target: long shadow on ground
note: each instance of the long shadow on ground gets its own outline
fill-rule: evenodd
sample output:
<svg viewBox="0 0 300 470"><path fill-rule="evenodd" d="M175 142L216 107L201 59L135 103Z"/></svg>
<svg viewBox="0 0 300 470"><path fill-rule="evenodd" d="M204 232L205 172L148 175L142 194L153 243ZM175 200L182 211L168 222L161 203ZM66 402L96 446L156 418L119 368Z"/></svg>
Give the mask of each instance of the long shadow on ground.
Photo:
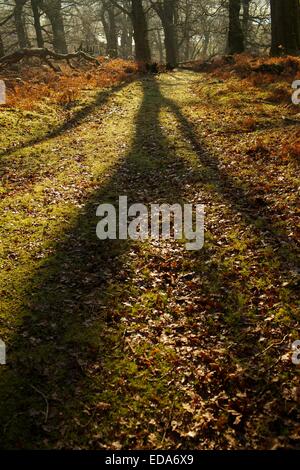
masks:
<svg viewBox="0 0 300 470"><path fill-rule="evenodd" d="M78 126L92 113L100 106L103 106L113 94L121 90L129 84L129 80L120 84L100 91L92 101L84 106L74 113L74 115L67 119L62 123L52 129L41 136L31 138L17 145L3 149L0 153L0 157L6 157L19 150L29 148L55 138L59 137L65 133L65 132ZM2 169L1 165L0 169Z"/></svg>
<svg viewBox="0 0 300 470"><path fill-rule="evenodd" d="M119 195L128 195L129 202L171 202L179 198L181 182L174 183L167 177L168 171L176 169L176 164L167 149L167 141L160 128L159 119L161 96L155 81L146 80L142 82L144 89L144 96L136 121L136 135L129 153L116 169L114 176L89 199L71 230L64 234L65 242L56 246L54 255L47 260L33 279L29 280L24 301L23 322L17 333L9 342L8 361L9 365L6 371L1 371L1 397L0 412L2 428L0 441L2 448L43 448L46 442L58 442L62 426L67 426L68 417L82 417L85 402L93 382L85 373L81 365L91 361L98 364L101 370L101 354L84 330L91 330L91 323L96 322L95 336L101 336L100 328L105 328L106 315L107 294L112 292L111 284L117 278L122 266L122 257L131 243L118 241L100 242L96 237L95 228L98 221L95 216L97 206L104 202L118 203ZM52 423L51 414L53 408L63 414ZM109 356L112 352L105 348L105 354ZM107 377L99 382L105 385ZM59 135L62 130L57 130L54 135ZM72 428L64 433L74 433ZM79 425L78 433L83 434ZM177 167L183 167L179 161ZM103 102L102 97L98 104Z"/></svg>
<svg viewBox="0 0 300 470"><path fill-rule="evenodd" d="M128 202L155 203L184 202L185 187L191 176L183 160L176 159L160 124L159 114L163 105L173 112L182 126L182 133L190 140L206 168L202 176L211 178L215 186L215 190L232 203L235 210L244 211L249 223L247 210L252 204L230 178L220 172L215 161L209 157L198 140L193 128L173 102L163 97L156 80L143 80L143 100L136 119L136 132L132 146L125 159L117 166L111 179L88 199L74 226L64 234L65 242L57 244L54 255L47 260L33 279L28 280L24 302L23 321L16 334L9 340L8 369L1 370L0 403L0 448L53 448L60 447L101 448L102 442L108 446L118 438L125 448L150 447L147 440L149 432L147 425L154 413L159 421L169 421L165 406L174 394L173 385L160 388L161 400L152 401L151 394L133 413L134 420L139 420L137 409L142 414L145 426L129 436L122 435L122 425L113 421L121 412L129 414L133 412L125 399L126 392L134 400L135 392L122 376L122 371L114 370L108 371L103 365L105 358L112 357L110 366L114 367L114 355L119 346L121 326L111 309L112 300L124 280L128 281L133 274L126 260L127 254L136 249L136 244L126 241L99 241L95 235L97 205L104 202L118 203L119 195L128 195ZM203 267L209 262L209 251L191 256L191 267L208 280L195 293L205 304L196 304L193 312L187 311L186 316L193 316L193 323L207 320L197 314L197 310L208 305L206 315L210 316L219 311L222 315L216 331L211 320L207 332L215 336L224 331L222 342L225 348L235 340L236 331L223 330L226 324L226 302L230 297L230 302L239 295L229 283L225 296L222 288L223 278L217 274L222 271L221 266L213 273ZM214 429L201 431L195 438L181 437L166 429L163 439L171 439L174 444L192 448L205 447L205 439L216 440L216 448L227 444ZM215 375L214 386L195 386L195 390L204 400L217 389L235 395L237 388L243 391L246 383L233 383ZM120 374L120 382L114 393L120 398L108 408L98 400L114 376ZM249 414L239 423L237 447L246 447L245 428L253 410L250 403ZM252 392L251 400L255 400L264 388L269 389L268 379L260 378L256 384L258 388ZM249 361L257 351L254 346L243 353ZM214 412L217 419L222 410L217 403ZM179 420L182 412L180 405L174 412ZM229 360L234 364L238 359L235 351ZM234 425L230 420L223 425L227 430ZM266 429L265 434L276 434L277 430ZM231 194L237 194L239 205ZM108 334L113 328L115 336ZM263 410L263 400L258 406ZM229 371L232 364L225 364Z"/></svg>

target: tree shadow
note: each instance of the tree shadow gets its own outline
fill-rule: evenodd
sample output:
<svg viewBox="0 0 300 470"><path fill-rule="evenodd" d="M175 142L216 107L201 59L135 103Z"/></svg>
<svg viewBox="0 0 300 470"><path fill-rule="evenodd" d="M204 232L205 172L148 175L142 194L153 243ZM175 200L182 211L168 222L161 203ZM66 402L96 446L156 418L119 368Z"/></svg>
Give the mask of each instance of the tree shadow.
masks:
<svg viewBox="0 0 300 470"><path fill-rule="evenodd" d="M263 239L269 231L273 235L265 240L277 249L284 239L273 233L267 211L257 214L260 209L257 203L220 168L216 157L209 155L197 136L196 130L174 102L164 97L156 80L144 79L141 83L143 90L143 99L135 121L136 129L131 147L125 158L116 165L113 176L90 197L71 228L64 233L64 241L52 247L54 254L47 259L33 278L26 281L25 293L18 331L8 341L8 366L0 372L0 414L1 420L0 440L2 448L53 448L70 446L70 442L81 448L98 448L96 432L92 425L109 419L110 411L97 406L96 391L104 388L111 378L103 368L103 356L112 357L120 339L120 325L117 319L111 315L111 300L116 294L115 289L134 275L126 260L127 255L136 245L132 241L99 241L96 237L95 230L97 222L96 207L105 201L117 205L119 195L128 195L128 203L165 203L184 202L186 198L185 184L191 181L191 174L183 159L174 159L175 153L160 122L161 107L167 107L176 117L181 127L182 134L190 143L203 164L200 174L202 180L208 180L213 186L212 192L216 192L244 217L245 223L252 225L258 218L263 228L259 229ZM226 321L226 303L228 299L237 298L239 293L234 290L234 284L230 284L225 295L222 286L223 278L219 277L220 267L214 273L202 268L209 259L210 253L206 251L191 257L196 271L207 279L199 293L205 304L195 302L195 312L209 302L208 315L212 315L224 307L217 333L224 331L223 326ZM188 448L199 448L199 442L188 438L176 436L176 444ZM226 332L222 342L225 348L236 340L236 331ZM218 390L226 389L235 394L234 385L227 381L225 386L220 375L218 379ZM105 339L108 325L116 331L115 341ZM198 387L197 392L204 400L210 392L207 388ZM90 402L95 406L91 415L86 416L85 402ZM223 305L217 305L214 301L216 292L223 297ZM244 352L246 359L252 358L256 351L251 348ZM136 444L135 438L127 439L126 447L133 448ZM244 429L240 428L240 445L245 446ZM277 251L275 255L286 262L286 257ZM166 410L156 403L157 410L163 414ZM261 392L261 388L253 392L253 400ZM174 411L180 419L182 409ZM211 322L211 334L217 335ZM144 429L145 441L149 431ZM217 436L212 433L209 438L213 440ZM263 387L270 386L265 379ZM232 363L237 359L233 352ZM162 419L169 420L168 414ZM192 315L187 311L186 316Z"/></svg>
<svg viewBox="0 0 300 470"><path fill-rule="evenodd" d="M126 87L133 80L127 81L100 91L92 101L92 102L84 106L74 113L74 115L43 135L25 141L16 146L12 146L1 151L0 152L0 157L6 157L20 150L26 149L50 140L59 137L67 131L77 127L96 109L107 102L111 96Z"/></svg>
<svg viewBox="0 0 300 470"><path fill-rule="evenodd" d="M62 424L68 416L82 418L85 397L93 384L93 378L87 375L82 364L97 363L101 371L101 356L104 346L106 356L111 354L107 344L99 349L99 338L112 319L106 318L113 285L122 269L124 255L130 248L131 243L127 241L99 241L96 236L96 209L102 202L109 202L117 206L119 195L127 195L129 204L135 202L147 203L179 201L182 182L166 178L168 171L174 172L181 163L174 164L172 152L168 152L168 142L162 131L159 121L161 105L161 96L156 80L145 79L141 82L143 89L143 99L136 120L135 136L130 150L122 162L116 165L113 176L89 198L71 228L62 235L63 241L52 247L53 255L47 258L34 277L25 281L23 305L20 314L22 322L16 333L8 341L8 365L5 370L1 370L0 412L2 427L0 440L2 448L44 448L44 442L59 440L57 433L61 431L56 419ZM98 96L97 101L88 107L67 124L52 132L51 137L57 137L67 128L78 123L112 94L109 90ZM59 408L64 415L51 419L51 410ZM113 90L120 90L124 85ZM131 276L130 269L126 275ZM82 432L80 425L78 433Z"/></svg>
<svg viewBox="0 0 300 470"><path fill-rule="evenodd" d="M181 128L182 135L186 137L191 144L199 159L204 168L201 171L201 180L205 183L211 184L214 191L231 204L236 212L240 213L247 225L253 226L254 230L259 232L260 238L270 244L274 250L274 256L281 259L281 262L286 264L281 268L292 267L299 268L298 249L296 245L288 236L287 232L281 229L280 233L272 221L272 214L267 204L260 195L253 194L253 190L246 191L243 187L243 181L238 182L221 167L219 159L209 151L204 143L197 136L197 130L195 125L190 119L186 118L174 101L168 99L164 99L164 105L168 107L174 114L177 118Z"/></svg>

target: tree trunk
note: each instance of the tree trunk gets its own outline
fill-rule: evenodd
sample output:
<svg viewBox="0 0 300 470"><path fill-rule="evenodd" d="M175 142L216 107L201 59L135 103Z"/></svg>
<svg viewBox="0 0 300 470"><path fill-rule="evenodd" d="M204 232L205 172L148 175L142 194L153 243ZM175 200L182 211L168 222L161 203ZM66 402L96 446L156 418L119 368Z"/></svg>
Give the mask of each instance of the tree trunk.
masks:
<svg viewBox="0 0 300 470"><path fill-rule="evenodd" d="M120 47L121 51L121 55L123 58L127 58L132 56L132 28L131 23L128 19L128 16L123 13L122 15L121 28L121 45Z"/></svg>
<svg viewBox="0 0 300 470"><path fill-rule="evenodd" d="M177 54L177 45L176 43L174 26L170 24L166 24L164 28L165 38L166 59L166 63L172 67L176 67L178 63Z"/></svg>
<svg viewBox="0 0 300 470"><path fill-rule="evenodd" d="M202 51L202 56L205 60L206 59L208 54L207 55L210 39L210 33L207 31L205 31L204 34L204 39Z"/></svg>
<svg viewBox="0 0 300 470"><path fill-rule="evenodd" d="M143 10L142 0L132 0L131 13L132 22L133 26L133 34L135 45L135 54L136 60L147 63L151 63L151 54L148 36L148 28L146 16L144 9Z"/></svg>
<svg viewBox="0 0 300 470"><path fill-rule="evenodd" d="M241 53L245 51L244 42L244 36L243 31L240 20L241 0L229 0L229 22L228 45L228 50L229 54Z"/></svg>
<svg viewBox="0 0 300 470"><path fill-rule="evenodd" d="M188 61L190 57L190 50L191 42L190 35L187 33L184 40L184 53L182 57L183 62L184 61Z"/></svg>
<svg viewBox="0 0 300 470"><path fill-rule="evenodd" d="M121 27L121 34L120 51L122 58L127 58L128 38L128 24L126 15L123 12L122 16Z"/></svg>
<svg viewBox="0 0 300 470"><path fill-rule="evenodd" d="M158 30L156 36L157 48L158 48L160 64L164 62L164 56L163 45L161 36L161 32Z"/></svg>
<svg viewBox="0 0 300 470"><path fill-rule="evenodd" d="M127 57L133 57L133 31L131 22L130 22L128 34L128 38L127 53Z"/></svg>
<svg viewBox="0 0 300 470"><path fill-rule="evenodd" d="M164 39L166 54L166 60L167 64L171 67L175 67L178 63L178 52L177 35L176 18L177 0L163 0L163 3L153 4L154 8L159 16L161 20L164 32L165 39Z"/></svg>
<svg viewBox="0 0 300 470"><path fill-rule="evenodd" d="M4 43L3 42L1 34L0 35L0 58L5 55Z"/></svg>
<svg viewBox="0 0 300 470"><path fill-rule="evenodd" d="M106 37L107 46L106 49L106 54L115 59L118 55L118 38L117 34L115 17L115 13L113 5L109 2L104 5L104 9L102 13L102 21ZM108 22L106 19L106 12L108 17Z"/></svg>
<svg viewBox="0 0 300 470"><path fill-rule="evenodd" d="M36 35L37 45L40 49L44 47L44 43L40 21L39 4L39 0L31 0L31 5L33 13L34 20L34 24Z"/></svg>
<svg viewBox="0 0 300 470"><path fill-rule="evenodd" d="M43 10L49 18L51 24L53 36L53 45L55 52L65 54L68 52L67 47L65 35L64 23L62 13L61 0L42 0L42 6Z"/></svg>
<svg viewBox="0 0 300 470"><path fill-rule="evenodd" d="M16 0L16 3L14 13L14 17L17 35L18 39L18 43L20 48L26 48L28 44L27 43L27 37L23 21L23 8L26 2L26 0Z"/></svg>
<svg viewBox="0 0 300 470"><path fill-rule="evenodd" d="M249 26L249 22L250 14L249 16L250 10L250 1L252 0L243 0L243 30L245 46L245 50L247 47L248 40Z"/></svg>
<svg viewBox="0 0 300 470"><path fill-rule="evenodd" d="M57 15L59 16L54 15L49 18L51 23L53 35L53 45L55 52L63 54L66 54L68 51L65 37L64 24L63 19L61 14Z"/></svg>
<svg viewBox="0 0 300 470"><path fill-rule="evenodd" d="M299 0L287 0L281 1L275 0L271 0L272 35L271 55L277 56L289 54L294 55L300 55L300 7Z"/></svg>

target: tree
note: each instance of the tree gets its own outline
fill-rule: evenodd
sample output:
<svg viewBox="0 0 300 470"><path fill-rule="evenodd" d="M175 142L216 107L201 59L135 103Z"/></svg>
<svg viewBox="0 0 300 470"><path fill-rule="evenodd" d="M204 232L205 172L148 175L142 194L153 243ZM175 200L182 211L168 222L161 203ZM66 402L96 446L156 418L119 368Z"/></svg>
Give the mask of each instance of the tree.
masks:
<svg viewBox="0 0 300 470"><path fill-rule="evenodd" d="M3 18L1 18L0 25L1 28L7 24L13 17L14 19L14 10L8 14ZM0 57L4 56L5 54L5 46L2 34L2 32L1 31L0 38Z"/></svg>
<svg viewBox="0 0 300 470"><path fill-rule="evenodd" d="M115 0L111 0L112 3L131 18L132 25L133 29L133 36L135 44L135 57L137 61L149 63L151 62L151 53L148 34L148 25L147 20L146 13L144 9L142 0L130 0L129 8L127 8L122 4Z"/></svg>
<svg viewBox="0 0 300 470"><path fill-rule="evenodd" d="M135 45L135 55L137 61L142 61L147 63L151 63L151 53L148 35L148 27L146 15L143 7L142 0L131 0L131 16L133 27L133 34Z"/></svg>
<svg viewBox="0 0 300 470"><path fill-rule="evenodd" d="M15 24L18 41L19 47L22 48L26 48L28 45L27 37L23 18L23 9L25 4L27 0L15 0L14 17Z"/></svg>
<svg viewBox="0 0 300 470"><path fill-rule="evenodd" d="M167 63L172 67L190 60L203 59L226 53L240 53L246 50L257 54L269 52L271 45L271 5L272 11L272 54L299 54L299 0L273 0L271 4L271 0L0 0L0 33L2 40L0 44L0 54L8 54L19 48L44 47L63 53L67 53L67 44L70 51L83 50L91 54L109 55L111 57L135 58L139 61L149 63L153 60Z"/></svg>
<svg viewBox="0 0 300 470"><path fill-rule="evenodd" d="M244 41L244 35L240 19L241 4L241 0L229 0L229 21L228 44L228 52L231 54L240 53L244 52L245 48Z"/></svg>
<svg viewBox="0 0 300 470"><path fill-rule="evenodd" d="M242 0L243 8L243 23L242 23L244 38L244 40L245 50L247 46L249 27L250 7L250 0Z"/></svg>
<svg viewBox="0 0 300 470"><path fill-rule="evenodd" d="M299 0L286 0L282 1L276 0L271 0L272 37L271 54L276 56L288 54L295 55L300 55L300 5Z"/></svg>
<svg viewBox="0 0 300 470"><path fill-rule="evenodd" d="M33 14L34 20L34 26L36 34L37 44L39 48L43 48L44 47L44 43L41 25L40 20L40 9L39 11L40 4L40 0L31 0L31 6Z"/></svg>
<svg viewBox="0 0 300 470"><path fill-rule="evenodd" d="M115 9L113 4L109 1L105 1L102 6L100 15L106 38L106 52L109 56L114 58L118 56L118 38L116 26L115 13Z"/></svg>
<svg viewBox="0 0 300 470"><path fill-rule="evenodd" d="M163 27L164 33L164 38L166 54L166 63L172 67L175 67L178 63L178 45L177 41L176 18L178 0L166 0L154 1L150 0L151 3L154 9L160 18Z"/></svg>
<svg viewBox="0 0 300 470"><path fill-rule="evenodd" d="M3 40L1 34L0 36L0 58L5 55L5 52Z"/></svg>
<svg viewBox="0 0 300 470"><path fill-rule="evenodd" d="M62 13L62 9L61 0L41 0L41 7L49 19L51 24L53 36L53 45L55 52L65 54L68 52L65 34L64 23Z"/></svg>
<svg viewBox="0 0 300 470"><path fill-rule="evenodd" d="M121 36L120 51L123 58L127 58L132 57L133 51L133 37L132 24L130 19L123 11L121 14L120 30L121 28Z"/></svg>

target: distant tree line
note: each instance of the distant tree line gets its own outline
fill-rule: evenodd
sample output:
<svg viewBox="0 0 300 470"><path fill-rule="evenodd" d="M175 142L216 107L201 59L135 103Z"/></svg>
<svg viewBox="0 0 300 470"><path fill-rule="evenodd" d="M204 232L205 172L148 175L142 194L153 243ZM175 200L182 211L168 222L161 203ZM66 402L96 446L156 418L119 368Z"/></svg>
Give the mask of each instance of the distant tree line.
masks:
<svg viewBox="0 0 300 470"><path fill-rule="evenodd" d="M80 50L96 55L107 55L111 57L134 58L139 61L149 62L154 61L164 62L174 66L181 62L212 57L216 55L240 53L247 51L258 54L265 53L270 49L272 55L283 55L287 54L300 55L300 0L294 0L0 0L0 57L17 49L34 47L45 48L52 48L55 52L63 54Z"/></svg>

